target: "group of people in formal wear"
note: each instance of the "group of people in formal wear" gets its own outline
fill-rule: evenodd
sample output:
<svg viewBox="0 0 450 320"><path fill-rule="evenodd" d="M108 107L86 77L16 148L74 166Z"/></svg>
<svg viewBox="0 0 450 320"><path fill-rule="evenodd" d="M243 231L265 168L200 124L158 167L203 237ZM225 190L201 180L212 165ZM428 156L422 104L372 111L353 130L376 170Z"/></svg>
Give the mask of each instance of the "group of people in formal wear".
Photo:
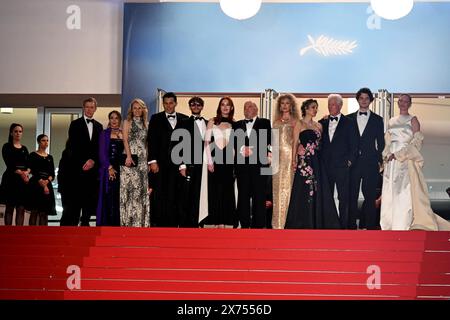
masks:
<svg viewBox="0 0 450 320"><path fill-rule="evenodd" d="M205 101L196 95L189 100L190 116L176 112L177 96L170 91L162 97L164 111L152 115L148 123L148 108L142 99L131 100L125 120L118 111L110 112L106 130L93 117L98 105L94 97L83 100L83 116L71 122L66 146L61 157L57 178L52 156L46 152L49 142L48 136L42 134L37 137L38 149L30 154L21 141L23 127L17 123L11 124L7 143L3 145L2 153L7 169L3 175L0 190L0 202L6 205L5 224L11 224L15 209L17 226L23 224L25 208L31 211L30 224L47 225L48 215L56 215L52 181L57 180L63 208L61 226L87 226L94 215L98 226L163 227L201 227L207 225L223 228L324 229L450 230L450 223L432 212L422 169L423 161L420 151L423 138L417 117L410 115L411 97L406 94L400 95L398 101L400 115L390 119L385 133L383 119L369 108L374 98L369 88L361 88L356 94L359 110L348 115L342 115L343 98L337 94L328 95L328 114L319 121L315 120L319 106L315 99L306 99L298 110L295 97L289 93L278 96L272 126L269 120L259 117L257 104L249 100L243 105L244 120L234 121L235 105L230 97L221 97L214 117L208 120L201 117ZM360 190L365 198L362 207L358 206Z"/></svg>

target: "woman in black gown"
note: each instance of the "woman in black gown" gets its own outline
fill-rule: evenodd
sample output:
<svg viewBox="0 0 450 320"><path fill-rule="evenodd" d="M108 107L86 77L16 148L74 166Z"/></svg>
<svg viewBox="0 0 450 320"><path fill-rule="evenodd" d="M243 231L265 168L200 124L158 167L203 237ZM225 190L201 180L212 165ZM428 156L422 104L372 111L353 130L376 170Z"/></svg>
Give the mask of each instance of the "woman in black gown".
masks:
<svg viewBox="0 0 450 320"><path fill-rule="evenodd" d="M213 225L219 228L223 228L227 225L234 226L237 220L236 206L234 188L234 166L233 143L230 143L233 136L232 134L234 109L233 101L229 97L225 97L220 100L215 117L208 122L207 129L205 136L205 151L207 155L208 180L207 184L208 192L208 217L201 223L209 225ZM201 189L201 194L205 192ZM200 200L202 203L202 194Z"/></svg>
<svg viewBox="0 0 450 320"><path fill-rule="evenodd" d="M335 204L327 183L324 170L322 168L318 155L320 144L322 128L321 125L313 120L317 113L318 105L317 101L313 99L308 99L301 105L302 119L296 125L293 132L293 167L295 173L285 228L296 229L340 229L340 224Z"/></svg>
<svg viewBox="0 0 450 320"><path fill-rule="evenodd" d="M99 141L99 155L100 165L99 169L100 177L100 186L97 213L96 226L120 226L120 158L124 150L123 135L120 127L122 118L118 111L111 111L108 116L109 122L108 127L101 133Z"/></svg>
<svg viewBox="0 0 450 320"><path fill-rule="evenodd" d="M53 190L52 182L55 176L55 171L53 157L45 151L47 150L49 144L49 140L47 136L41 133L37 138L38 146L38 150L29 154L29 161L28 161L32 176L29 183L31 195L30 200L30 207L31 213L29 221L29 225L48 225L48 215L56 215L55 202L55 198Z"/></svg>
<svg viewBox="0 0 450 320"><path fill-rule="evenodd" d="M7 168L3 175L0 190L0 203L5 204L6 208L5 213L5 225L12 225L14 209L16 209L16 225L23 225L24 221L24 213L28 198L28 188L29 178L28 157L29 153L27 148L21 144L21 140L23 132L23 126L17 123L12 123L9 130L8 142L3 145L2 151L2 155Z"/></svg>

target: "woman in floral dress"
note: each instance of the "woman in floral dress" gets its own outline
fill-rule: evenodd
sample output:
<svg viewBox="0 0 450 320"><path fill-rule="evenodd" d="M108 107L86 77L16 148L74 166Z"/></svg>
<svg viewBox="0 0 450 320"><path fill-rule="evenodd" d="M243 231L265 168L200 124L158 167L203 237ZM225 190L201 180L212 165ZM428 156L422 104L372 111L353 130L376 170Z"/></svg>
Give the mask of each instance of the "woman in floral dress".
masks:
<svg viewBox="0 0 450 320"><path fill-rule="evenodd" d="M294 141L292 151L293 152L292 163L295 174L287 216L285 228L298 229L340 229L340 223L334 201L326 181L325 173L320 164L318 153L320 145L321 135L322 129L321 125L313 120L317 113L318 107L317 101L313 99L308 99L301 105L302 119L297 124L293 132L293 137Z"/></svg>

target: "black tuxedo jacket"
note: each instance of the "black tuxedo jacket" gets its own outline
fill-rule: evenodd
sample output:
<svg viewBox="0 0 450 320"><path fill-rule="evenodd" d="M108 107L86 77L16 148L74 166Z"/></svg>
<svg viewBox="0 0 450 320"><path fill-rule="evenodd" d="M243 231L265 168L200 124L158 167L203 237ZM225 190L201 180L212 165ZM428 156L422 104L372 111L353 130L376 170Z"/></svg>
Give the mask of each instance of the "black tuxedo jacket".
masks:
<svg viewBox="0 0 450 320"><path fill-rule="evenodd" d="M332 140L330 142L329 131L329 118L318 121L323 125L323 134L320 155L321 159L327 168L341 168L348 167L348 161L354 164L357 158L358 146L357 128L355 128L355 122L351 119L341 114L341 116Z"/></svg>
<svg viewBox="0 0 450 320"><path fill-rule="evenodd" d="M87 125L84 117L82 117L72 121L69 128L68 141L72 156L71 163L76 171L77 172L81 172L83 166L87 160L92 159L95 163L95 167L98 167L99 157L99 137L104 127L97 121L93 119L93 126L92 139L90 139ZM89 171L93 171L96 169L92 169Z"/></svg>
<svg viewBox="0 0 450 320"><path fill-rule="evenodd" d="M173 144L171 140L171 135L174 130L170 124L168 120L164 111L153 115L150 120L148 134L148 161L156 160L159 166L166 166L173 163L171 160L171 152ZM182 120L188 118L186 115L177 112L176 115L177 119L177 123L175 129L179 127Z"/></svg>
<svg viewBox="0 0 450 320"><path fill-rule="evenodd" d="M181 120L179 127L181 129L188 130L190 138L189 141L190 156L188 161L183 161L182 163L187 165L202 164L204 145L204 141L202 138L201 133L195 120L193 116ZM203 118L204 126L205 124L205 131L207 127L207 120ZM179 153L183 158L185 155L183 150ZM181 138L180 141L184 141Z"/></svg>
<svg viewBox="0 0 450 320"><path fill-rule="evenodd" d="M234 130L234 138L235 154L236 168L238 169L244 165L249 164L252 157L256 157L256 161L250 162L253 164L260 166L268 166L268 161L267 156L268 148L271 144L271 125L268 119L256 117L250 137L247 136L246 131L246 123L244 119L236 122L233 128ZM245 158L241 155L241 148L244 146L252 146L253 156Z"/></svg>
<svg viewBox="0 0 450 320"><path fill-rule="evenodd" d="M358 129L357 120L357 112L348 115L348 117L354 120L355 125L357 133L359 149L358 147L358 158L362 159L366 162L373 163L382 163L382 152L385 146L384 133L384 125L382 117L376 114L371 111L369 117L367 124L361 136Z"/></svg>

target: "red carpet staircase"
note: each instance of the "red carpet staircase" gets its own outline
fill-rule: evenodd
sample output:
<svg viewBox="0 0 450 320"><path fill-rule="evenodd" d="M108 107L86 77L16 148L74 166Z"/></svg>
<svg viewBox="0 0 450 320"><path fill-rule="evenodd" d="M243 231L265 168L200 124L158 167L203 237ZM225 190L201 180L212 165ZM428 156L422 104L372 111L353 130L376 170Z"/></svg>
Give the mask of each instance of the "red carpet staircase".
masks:
<svg viewBox="0 0 450 320"><path fill-rule="evenodd" d="M290 230L193 229L81 227L0 227L0 299L154 299L175 300L302 299L450 299L450 232L430 232L416 231L404 232L370 231ZM79 266L80 273L66 272L70 265ZM67 283L74 285L78 274L80 288L69 289Z"/></svg>

